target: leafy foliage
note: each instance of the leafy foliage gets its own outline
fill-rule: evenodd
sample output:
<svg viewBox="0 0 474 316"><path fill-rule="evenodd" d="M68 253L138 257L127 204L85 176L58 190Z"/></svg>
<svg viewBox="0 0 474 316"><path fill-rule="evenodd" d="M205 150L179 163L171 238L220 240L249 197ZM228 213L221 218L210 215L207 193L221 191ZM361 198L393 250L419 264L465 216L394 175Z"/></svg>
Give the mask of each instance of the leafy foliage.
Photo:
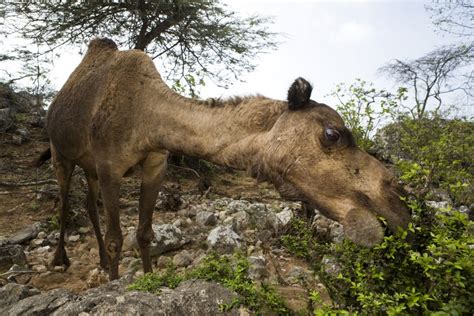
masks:
<svg viewBox="0 0 474 316"><path fill-rule="evenodd" d="M217 282L239 294L241 298L233 302L229 305L222 305L221 307L224 311L232 309L235 306L243 305L258 313L267 313L269 312L284 315L289 313L282 300L276 293L274 289L264 284L260 286L256 285L248 276L249 263L246 257L242 254L236 253L232 256L224 256L214 253L204 258L199 266L183 273L179 274L174 266L169 266L164 273L149 273L137 279L128 289L135 290L145 291L153 293L159 293L161 287L166 286L172 288L178 286L180 282L190 279L199 279Z"/></svg>
<svg viewBox="0 0 474 316"><path fill-rule="evenodd" d="M400 234L386 237L381 244L372 249L363 248L348 241L336 245L318 248L324 254L334 258L339 268L339 273L333 274L327 273L324 264L316 264L315 269L319 271L323 281L330 292L334 306L325 305L314 311L314 315L337 314L385 314L389 315L408 314L425 314L436 313L440 315L469 313L474 301L471 294L474 289L474 254L472 250L474 239L472 235L474 226L465 214L449 209L437 213L416 201L411 201L410 206L414 215L408 230ZM283 236L283 243L291 253L295 248L310 261L315 262L307 256L314 242L305 233L293 235L291 239L287 236ZM320 306L321 301L317 293L310 293L310 300Z"/></svg>
<svg viewBox="0 0 474 316"><path fill-rule="evenodd" d="M165 286L171 288L175 288L182 282L184 278L176 273L176 267L170 264L163 273L148 273L143 276L139 278L132 284L128 288L129 290L133 290L149 292L155 294L159 294L161 288Z"/></svg>
<svg viewBox="0 0 474 316"><path fill-rule="evenodd" d="M408 117L401 117L398 121L384 128L384 134L390 135L391 148L396 148L397 156L405 158L397 160L397 166L401 173L400 179L412 186L417 194L430 199L430 188L440 188L447 191L456 204L469 204L474 203L474 192L473 188L474 178L474 123L463 119L445 119L436 114L432 114L423 120L414 120Z"/></svg>
<svg viewBox="0 0 474 316"><path fill-rule="evenodd" d="M371 138L378 127L394 110L405 98L406 89L400 88L395 95L383 89L380 90L376 89L373 84L357 78L356 81L348 86L342 83L337 85L335 90L331 95L336 97L340 101L336 108L348 127L351 131L359 147L368 150L373 144Z"/></svg>
<svg viewBox="0 0 474 316"><path fill-rule="evenodd" d="M466 215L457 211L449 210L436 213L416 203L411 204L415 219L407 231L400 235L386 237L380 245L371 250L358 247L347 241L335 248L333 255L341 265L341 271L336 277L326 274L322 274L335 302L346 309L370 314L383 312L389 315L404 313L413 314L424 314L436 312L440 314L457 313L468 313L474 302L471 294L474 289L474 265L474 255L471 248L474 243L472 234L473 224L468 220Z"/></svg>
<svg viewBox="0 0 474 316"><path fill-rule="evenodd" d="M242 17L218 1L187 0L155 1L134 0L130 1L77 2L48 1L28 2L12 2L7 9L2 10L7 20L16 21L17 30L23 38L40 42L51 52L64 45L81 45L88 42L95 37L109 37L118 43L120 47L144 50L154 58L159 58L166 70L162 72L172 82L178 91L187 90L194 94L196 86L204 84L204 77L211 78L218 86L227 86L232 80L239 80L241 72L252 71L255 66L253 61L258 54L276 47L275 34L269 31L267 26L272 20L257 15Z"/></svg>

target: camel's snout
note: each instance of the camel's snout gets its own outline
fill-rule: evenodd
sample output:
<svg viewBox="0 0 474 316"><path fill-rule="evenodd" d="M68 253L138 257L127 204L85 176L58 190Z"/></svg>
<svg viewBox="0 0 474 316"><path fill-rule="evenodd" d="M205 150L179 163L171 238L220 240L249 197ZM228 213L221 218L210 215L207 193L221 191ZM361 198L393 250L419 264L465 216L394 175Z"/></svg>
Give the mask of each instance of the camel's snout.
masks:
<svg viewBox="0 0 474 316"><path fill-rule="evenodd" d="M372 247L378 244L383 240L384 234L384 230L381 224L375 215L371 212L367 210L358 208L354 208L348 212L342 222L345 234L348 239L359 245L367 247Z"/></svg>

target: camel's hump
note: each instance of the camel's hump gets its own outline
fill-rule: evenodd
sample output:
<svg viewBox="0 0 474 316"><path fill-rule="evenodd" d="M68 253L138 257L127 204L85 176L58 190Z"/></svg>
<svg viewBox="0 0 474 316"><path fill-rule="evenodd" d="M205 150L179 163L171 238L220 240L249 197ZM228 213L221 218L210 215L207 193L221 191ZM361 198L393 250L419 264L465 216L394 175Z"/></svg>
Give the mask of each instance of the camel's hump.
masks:
<svg viewBox="0 0 474 316"><path fill-rule="evenodd" d="M96 38L90 41L89 46L88 45L89 50L96 49L110 49L117 50L118 48L115 42L112 40L108 38Z"/></svg>

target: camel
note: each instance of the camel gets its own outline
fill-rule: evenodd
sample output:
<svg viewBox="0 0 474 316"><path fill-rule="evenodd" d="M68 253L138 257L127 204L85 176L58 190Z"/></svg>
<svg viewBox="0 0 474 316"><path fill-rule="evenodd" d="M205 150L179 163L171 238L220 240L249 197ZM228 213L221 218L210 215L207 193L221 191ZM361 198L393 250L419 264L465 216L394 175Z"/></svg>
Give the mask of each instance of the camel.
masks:
<svg viewBox="0 0 474 316"><path fill-rule="evenodd" d="M121 232L119 214L119 194L122 178L132 166L141 165L143 170L139 206L139 220L137 236L144 273L153 271L148 247L153 238L152 216L160 185L166 172L168 153L178 153L207 160L213 163L241 170L248 170L253 177L273 183L283 197L305 201L344 226L345 236L358 244L370 247L380 242L384 235L384 228L377 217L383 217L392 233L407 226L411 215L402 199L403 192L390 172L377 160L357 147L350 132L337 112L327 105L311 100L312 86L303 78L296 79L290 87L287 101L271 99L260 95L222 100L202 101L181 96L169 88L162 80L151 58L139 50L120 51L111 39L94 39L90 43L83 60L70 76L49 108L47 116L47 130L50 140L50 150L60 189L60 239L51 265L70 265L64 246L65 224L69 208L68 193L72 172L76 165L84 170L88 185L87 208L98 242L101 266L108 270L110 280L118 278L118 268L123 238ZM105 239L102 238L97 209L99 187L103 198L106 228Z"/></svg>

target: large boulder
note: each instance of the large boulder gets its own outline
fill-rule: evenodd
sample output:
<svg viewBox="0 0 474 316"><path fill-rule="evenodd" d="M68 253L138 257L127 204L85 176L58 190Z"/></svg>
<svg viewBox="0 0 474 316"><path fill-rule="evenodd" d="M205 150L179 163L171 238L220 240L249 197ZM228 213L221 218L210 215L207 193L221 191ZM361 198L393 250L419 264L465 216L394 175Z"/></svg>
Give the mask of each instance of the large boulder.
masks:
<svg viewBox="0 0 474 316"><path fill-rule="evenodd" d="M101 287L89 290L81 295L76 295L65 289L57 289L42 293L30 287L17 284L8 284L0 289L0 315L121 315L239 315L235 309L225 313L221 311L222 304L230 305L239 295L216 283L197 280L191 280L184 282L175 289L163 288L160 295L127 290L128 279L121 279L110 283Z"/></svg>
<svg viewBox="0 0 474 316"><path fill-rule="evenodd" d="M25 254L22 247L19 245L11 245L7 244L0 246L0 272L8 270L12 266L16 264L22 266L27 263Z"/></svg>

